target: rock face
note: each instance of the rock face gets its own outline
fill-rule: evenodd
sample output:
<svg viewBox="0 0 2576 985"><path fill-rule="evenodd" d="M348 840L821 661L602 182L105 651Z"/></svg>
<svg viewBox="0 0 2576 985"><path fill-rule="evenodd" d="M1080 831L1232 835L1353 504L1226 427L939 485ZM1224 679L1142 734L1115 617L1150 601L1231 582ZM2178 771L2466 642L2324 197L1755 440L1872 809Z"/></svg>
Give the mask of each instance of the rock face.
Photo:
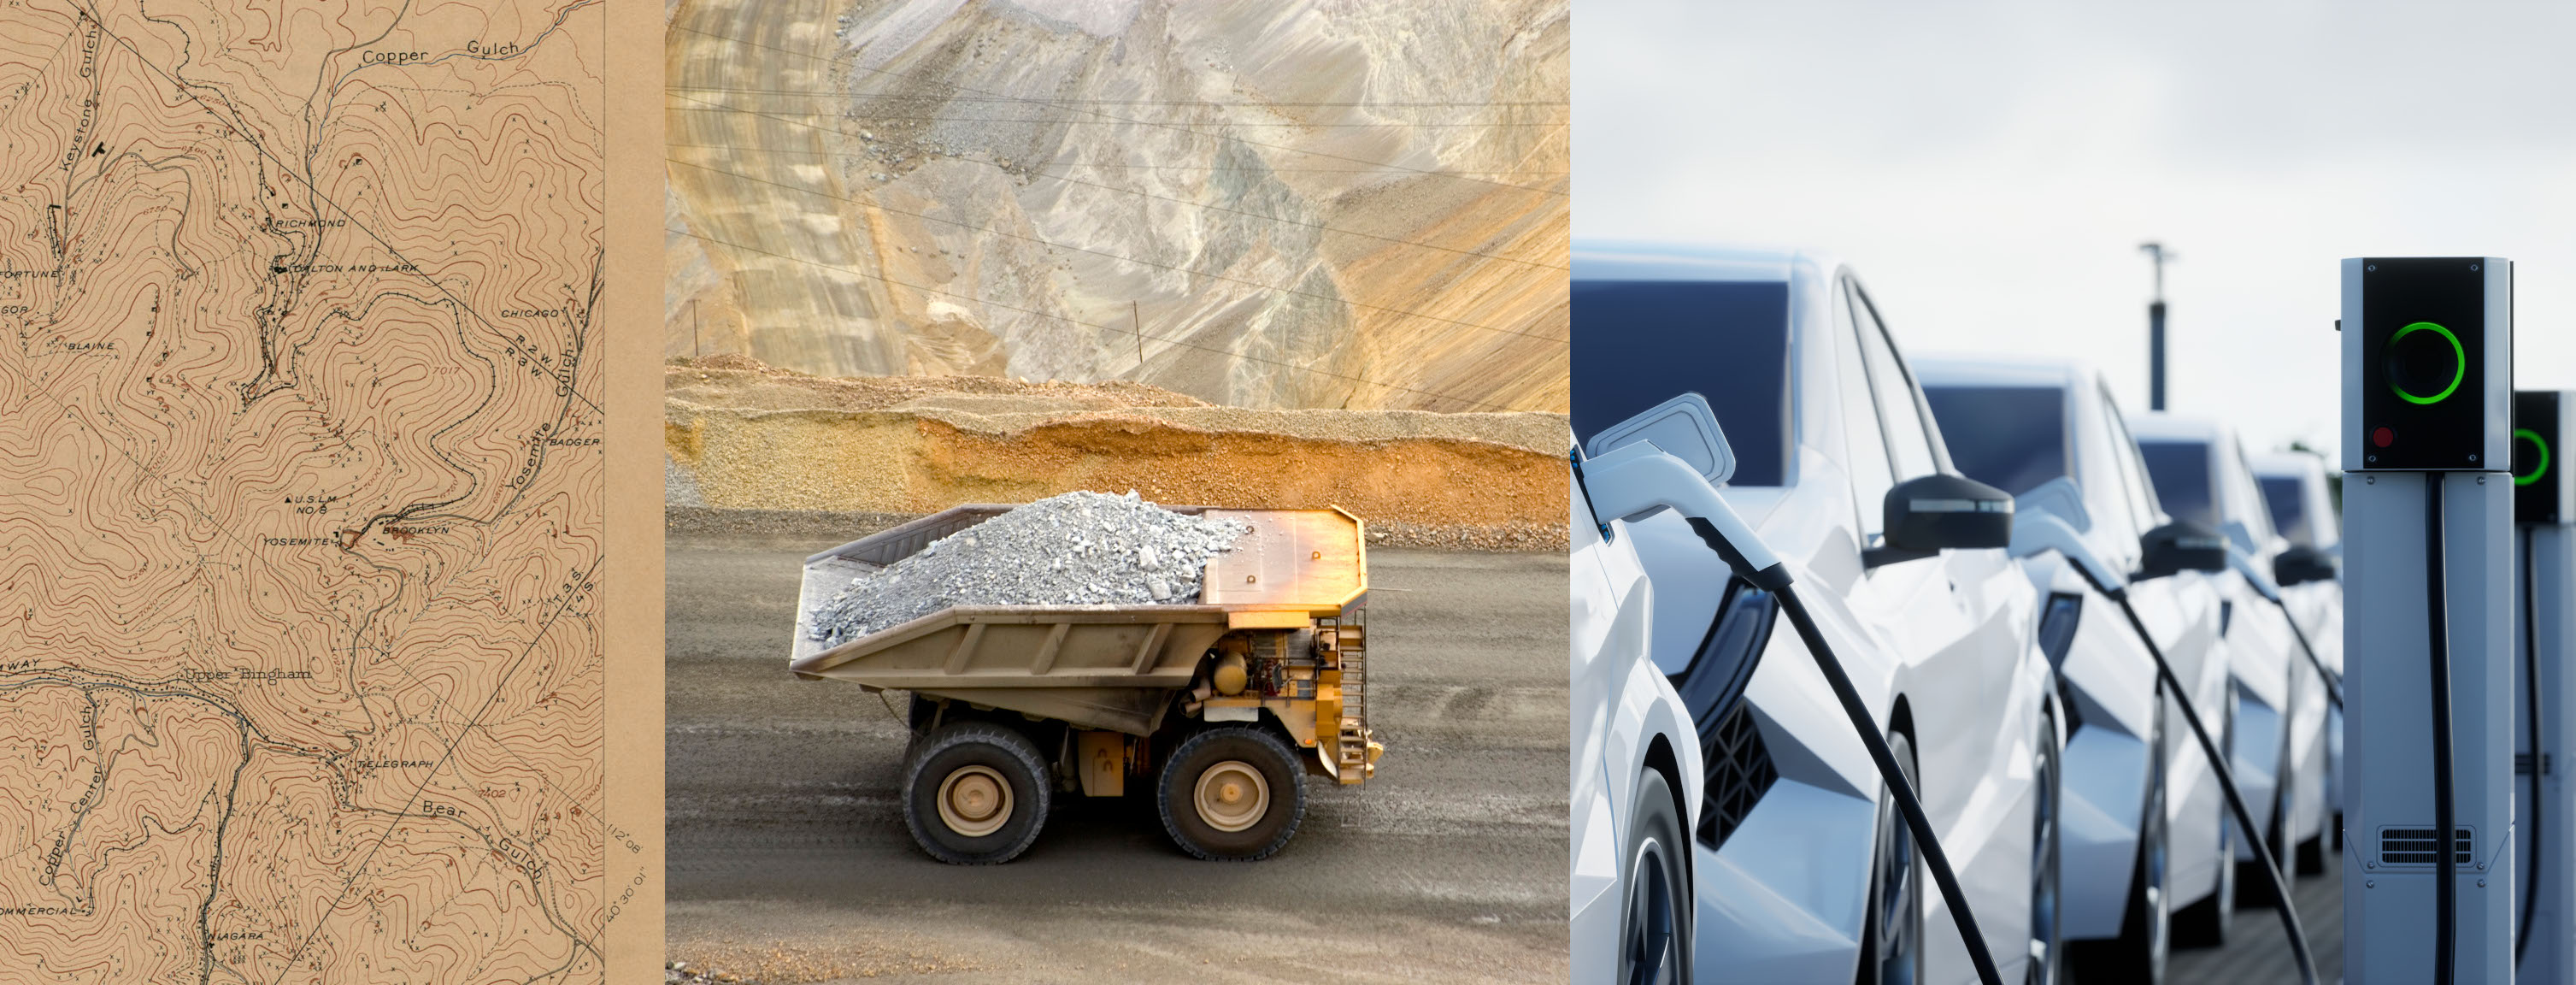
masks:
<svg viewBox="0 0 2576 985"><path fill-rule="evenodd" d="M1135 489L1155 501L1235 508L1344 508L1368 522L1487 528L1536 525L1562 532L1567 510L1566 451L1573 441L1562 413L1226 408L1139 383L1023 383L997 377L809 377L730 354L665 367L666 501L674 507L922 515L963 502L1023 503L1074 490Z"/></svg>
<svg viewBox="0 0 2576 985"><path fill-rule="evenodd" d="M1024 505L933 543L917 553L861 577L817 606L807 619L808 634L828 647L956 605L1189 604L1198 598L1205 564L1251 530L1240 521L1189 516L1165 510L1129 491L1124 497L1094 492L1072 492Z"/></svg>
<svg viewBox="0 0 2576 985"><path fill-rule="evenodd" d="M1567 4L1525 0L1442 0L1414 3L1098 0L681 0L671 16L668 352L675 356L732 352L817 375L970 374L1081 381L1138 380L1232 407L1561 411L1566 403Z"/></svg>

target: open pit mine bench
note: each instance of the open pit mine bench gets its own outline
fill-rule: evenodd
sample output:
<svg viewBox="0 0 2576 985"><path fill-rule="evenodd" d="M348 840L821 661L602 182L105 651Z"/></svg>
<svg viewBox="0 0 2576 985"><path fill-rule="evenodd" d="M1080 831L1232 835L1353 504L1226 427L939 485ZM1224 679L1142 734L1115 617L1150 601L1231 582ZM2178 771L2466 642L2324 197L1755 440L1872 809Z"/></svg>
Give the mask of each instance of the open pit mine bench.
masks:
<svg viewBox="0 0 2576 985"><path fill-rule="evenodd" d="M1178 513L1238 520L1251 530L1206 566L1198 605L955 606L824 649L805 624L816 605L862 573L889 565L1011 508L981 504L956 507L811 556L805 565L791 670L801 678L851 680L867 691L903 690L911 693L902 808L913 838L932 856L956 864L994 864L1014 859L1035 841L1057 792L1104 798L1151 792L1168 835L1184 850L1206 860L1257 860L1277 852L1291 839L1304 812L1306 773L1354 786L1371 777L1381 750L1367 721L1364 605L1367 583L1362 523L1342 510L1234 510L1164 506Z"/></svg>

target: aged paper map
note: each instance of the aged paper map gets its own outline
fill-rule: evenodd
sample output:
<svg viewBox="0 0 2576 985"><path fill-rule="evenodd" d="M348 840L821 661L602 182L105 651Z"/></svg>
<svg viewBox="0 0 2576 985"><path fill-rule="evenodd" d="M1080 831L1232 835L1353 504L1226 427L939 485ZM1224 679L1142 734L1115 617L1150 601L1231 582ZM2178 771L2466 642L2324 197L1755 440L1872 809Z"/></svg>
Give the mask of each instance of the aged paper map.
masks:
<svg viewBox="0 0 2576 985"><path fill-rule="evenodd" d="M603 817L602 474L598 309L603 248L604 3L594 0L0 0L0 979L9 982L600 982L602 928L640 871L642 846Z"/></svg>

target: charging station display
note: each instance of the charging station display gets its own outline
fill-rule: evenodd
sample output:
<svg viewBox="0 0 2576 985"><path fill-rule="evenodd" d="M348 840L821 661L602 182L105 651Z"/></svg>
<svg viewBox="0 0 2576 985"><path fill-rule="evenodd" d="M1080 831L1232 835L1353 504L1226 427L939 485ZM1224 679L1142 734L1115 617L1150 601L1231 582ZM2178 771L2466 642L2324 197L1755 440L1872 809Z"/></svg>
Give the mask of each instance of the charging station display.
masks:
<svg viewBox="0 0 2576 985"><path fill-rule="evenodd" d="M2567 714L2576 701L2576 589L2576 473L2569 472L2561 439L2576 430L2576 391L2516 391L2513 399L2511 479L2517 535L2515 621L2517 712L2516 818L2518 849L2526 854L2517 868L2515 947L2516 974L2524 981L2561 982L2576 979L2576 935L2569 934L2570 914L2576 914L2576 881L2569 878L2576 849L2576 785L2569 784L2568 769L2576 760L2576 727Z"/></svg>
<svg viewBox="0 0 2576 985"><path fill-rule="evenodd" d="M2509 355L2509 334L2489 332L2490 317L2510 312L2490 312L2492 275L2509 271L2489 271L2490 258L2364 258L2360 280L2362 318L2343 330L2359 333L2356 367L2361 375L2357 389L2360 460L2365 469L2408 470L2496 470L2494 435L2488 434L2492 415L2485 398L2498 390L2500 357Z"/></svg>
<svg viewBox="0 0 2576 985"><path fill-rule="evenodd" d="M2364 727L2347 731L2343 773L2346 843L2344 874L2346 982L2359 985L2505 981L2512 975L2519 860L2514 853L2514 558L2511 390L2512 284L2510 261L2492 257L2348 258L2342 264L2343 459L2344 463L2346 715Z"/></svg>
<svg viewBox="0 0 2576 985"><path fill-rule="evenodd" d="M2557 391L2518 391L2514 397L2510 471L2515 488L2515 520L2524 524L2558 524L2576 520L2567 507L2567 464L2562 459L2562 394Z"/></svg>

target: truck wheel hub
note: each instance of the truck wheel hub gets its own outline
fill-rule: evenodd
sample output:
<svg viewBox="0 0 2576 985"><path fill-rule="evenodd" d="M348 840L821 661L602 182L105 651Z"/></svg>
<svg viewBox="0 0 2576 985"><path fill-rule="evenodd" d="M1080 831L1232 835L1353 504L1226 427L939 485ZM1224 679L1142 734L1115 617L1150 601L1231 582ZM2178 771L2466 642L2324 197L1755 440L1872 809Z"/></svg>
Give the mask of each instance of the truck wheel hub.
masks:
<svg viewBox="0 0 2576 985"><path fill-rule="evenodd" d="M1010 820L1013 804L1010 786L998 772L987 766L970 765L951 772L942 782L937 799L939 813L944 824L956 833L968 837L980 837L999 831Z"/></svg>
<svg viewBox="0 0 2576 985"><path fill-rule="evenodd" d="M1269 793L1266 781L1259 770L1240 760L1229 760L1212 765L1200 775L1195 788L1195 804L1201 820L1219 831L1236 832L1250 828L1266 814L1269 806Z"/></svg>

